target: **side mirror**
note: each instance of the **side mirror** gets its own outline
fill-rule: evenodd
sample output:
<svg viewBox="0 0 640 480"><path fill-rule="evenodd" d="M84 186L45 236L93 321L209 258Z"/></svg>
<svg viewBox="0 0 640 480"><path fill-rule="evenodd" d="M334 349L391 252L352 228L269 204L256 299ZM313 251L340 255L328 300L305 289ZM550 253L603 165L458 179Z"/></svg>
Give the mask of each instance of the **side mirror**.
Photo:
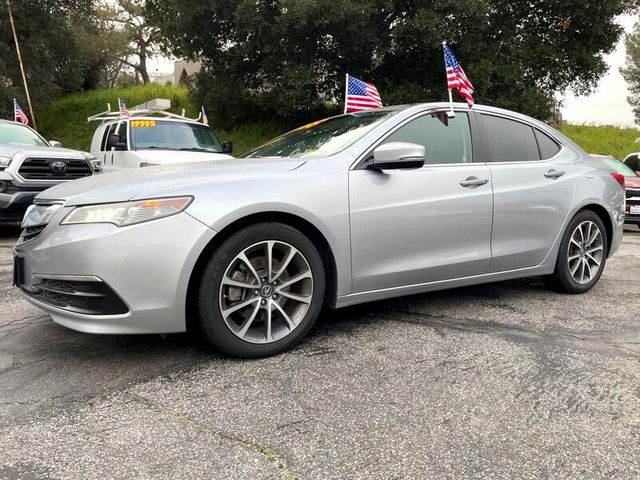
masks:
<svg viewBox="0 0 640 480"><path fill-rule="evenodd" d="M107 148L109 149L122 150L126 150L126 143L122 142L120 142L120 137L116 134L111 134L113 135L109 135L107 142Z"/></svg>
<svg viewBox="0 0 640 480"><path fill-rule="evenodd" d="M49 143L51 147L58 148L62 148L63 144L62 146L61 142L54 140L49 140Z"/></svg>
<svg viewBox="0 0 640 480"><path fill-rule="evenodd" d="M425 147L417 144L401 142L391 142L377 147L373 153L373 160L368 164L367 168L377 170L400 169L413 169L420 168L424 165L426 158Z"/></svg>
<svg viewBox="0 0 640 480"><path fill-rule="evenodd" d="M231 141L227 141L222 143L223 153L228 153L228 154L232 153L233 149L233 146Z"/></svg>

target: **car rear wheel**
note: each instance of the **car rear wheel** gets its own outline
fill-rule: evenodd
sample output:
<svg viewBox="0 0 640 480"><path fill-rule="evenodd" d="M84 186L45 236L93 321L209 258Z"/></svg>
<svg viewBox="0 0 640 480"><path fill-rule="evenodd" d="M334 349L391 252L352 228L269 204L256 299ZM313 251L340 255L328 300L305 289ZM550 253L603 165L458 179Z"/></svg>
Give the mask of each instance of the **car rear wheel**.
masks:
<svg viewBox="0 0 640 480"><path fill-rule="evenodd" d="M559 291L569 293L583 293L589 290L597 283L605 266L608 249L608 240L603 222L595 213L589 210L585 210L580 212L572 219L567 228L562 239L554 273L546 279L550 286Z"/></svg>
<svg viewBox="0 0 640 480"><path fill-rule="evenodd" d="M287 225L278 223L261 223L243 229L230 236L213 253L204 271L200 284L198 300L200 330L207 341L227 354L238 357L255 358L272 355L290 349L304 337L316 321L323 303L325 291L325 275L321 257L312 242L301 232Z"/></svg>

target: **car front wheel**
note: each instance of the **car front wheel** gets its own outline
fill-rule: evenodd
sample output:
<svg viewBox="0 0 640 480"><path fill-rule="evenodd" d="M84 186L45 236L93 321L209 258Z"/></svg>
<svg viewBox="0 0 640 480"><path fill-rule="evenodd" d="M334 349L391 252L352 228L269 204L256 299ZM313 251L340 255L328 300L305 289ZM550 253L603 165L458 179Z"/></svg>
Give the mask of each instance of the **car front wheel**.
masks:
<svg viewBox="0 0 640 480"><path fill-rule="evenodd" d="M562 239L554 273L546 279L550 286L559 291L567 293L583 293L589 290L597 283L605 266L608 249L608 241L604 224L598 215L589 210L583 210L574 217L569 224Z"/></svg>
<svg viewBox="0 0 640 480"><path fill-rule="evenodd" d="M323 303L325 291L325 274L321 258L315 246L304 234L288 225L277 223L260 223L245 228L231 235L215 250L206 266L201 280L198 299L200 331L207 341L227 354L238 357L255 358L271 355L290 349L306 335L316 321Z"/></svg>

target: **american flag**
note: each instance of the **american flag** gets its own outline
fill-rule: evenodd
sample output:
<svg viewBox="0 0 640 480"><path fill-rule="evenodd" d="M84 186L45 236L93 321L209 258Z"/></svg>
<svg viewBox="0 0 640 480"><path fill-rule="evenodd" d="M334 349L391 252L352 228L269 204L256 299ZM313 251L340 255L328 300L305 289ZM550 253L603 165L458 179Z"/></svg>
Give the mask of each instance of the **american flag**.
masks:
<svg viewBox="0 0 640 480"><path fill-rule="evenodd" d="M347 75L347 91L345 108L345 112L354 112L381 107L383 103L375 85L360 80L354 77Z"/></svg>
<svg viewBox="0 0 640 480"><path fill-rule="evenodd" d="M443 42L444 55L448 87L450 89L457 89L459 94L467 101L469 107L473 107L474 103L473 92L474 94L474 89L471 83L450 48Z"/></svg>
<svg viewBox="0 0 640 480"><path fill-rule="evenodd" d="M126 103L119 98L118 97L119 111L120 115L122 116L126 116L126 117L130 116L129 112L125 104Z"/></svg>
<svg viewBox="0 0 640 480"><path fill-rule="evenodd" d="M202 106L201 109L202 118L202 122L204 125L208 125L208 118L205 111L204 106Z"/></svg>
<svg viewBox="0 0 640 480"><path fill-rule="evenodd" d="M29 125L29 121L28 118L23 110L16 100L14 98L14 117L16 122L19 122L25 125Z"/></svg>

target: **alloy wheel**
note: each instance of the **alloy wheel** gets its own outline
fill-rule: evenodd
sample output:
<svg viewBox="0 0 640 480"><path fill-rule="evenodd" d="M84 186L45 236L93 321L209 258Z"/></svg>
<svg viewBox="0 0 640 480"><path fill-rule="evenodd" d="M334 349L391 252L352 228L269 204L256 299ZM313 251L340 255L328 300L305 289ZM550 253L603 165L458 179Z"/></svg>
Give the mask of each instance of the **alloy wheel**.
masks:
<svg viewBox="0 0 640 480"><path fill-rule="evenodd" d="M313 296L313 275L307 260L301 252L293 246L285 242L274 240L266 240L247 247L230 262L221 281L219 295L219 304L220 312L228 328L238 337L247 342L262 344L275 342L289 335L300 323L308 312Z"/></svg>
<svg viewBox="0 0 640 480"><path fill-rule="evenodd" d="M587 284L597 275L603 260L603 238L601 230L594 222L588 220L579 224L573 232L569 244L567 256L569 271L573 279L580 284Z"/></svg>

